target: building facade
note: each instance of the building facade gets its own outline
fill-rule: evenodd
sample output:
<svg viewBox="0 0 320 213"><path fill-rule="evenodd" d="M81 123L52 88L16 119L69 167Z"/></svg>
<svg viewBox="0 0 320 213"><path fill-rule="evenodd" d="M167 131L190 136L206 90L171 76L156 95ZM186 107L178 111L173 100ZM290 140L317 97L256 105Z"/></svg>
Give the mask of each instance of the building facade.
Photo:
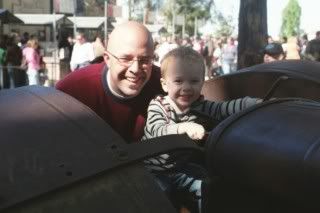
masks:
<svg viewBox="0 0 320 213"><path fill-rule="evenodd" d="M9 0L0 0L0 8L4 8L10 11L11 13L16 14L64 14L67 16L74 16L74 14L77 16L93 16L104 17L104 0ZM17 34L21 35L26 32L39 38L40 41L45 42L50 42L54 41L54 30L56 34L55 36L58 37L61 30L67 31L65 32L73 35L73 25L69 23L69 24L64 20L60 21L60 23L56 25L56 30L53 29L54 26L53 21L51 23L41 24L39 19L39 23L35 23L36 21L31 24L5 24L3 31L6 35L12 32L19 33ZM109 0L108 3L112 4L116 4L116 0ZM95 30L101 30L100 28Z"/></svg>

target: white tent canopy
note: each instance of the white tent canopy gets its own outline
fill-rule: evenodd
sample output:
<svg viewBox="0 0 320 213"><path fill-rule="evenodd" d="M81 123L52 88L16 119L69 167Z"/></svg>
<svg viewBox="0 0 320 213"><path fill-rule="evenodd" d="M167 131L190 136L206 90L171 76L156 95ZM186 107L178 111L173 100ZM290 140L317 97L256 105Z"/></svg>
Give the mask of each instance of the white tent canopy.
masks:
<svg viewBox="0 0 320 213"><path fill-rule="evenodd" d="M75 17L68 17L69 20L74 24L75 24L77 28L98 28L103 25L106 19L104 18L106 17L84 17L77 16Z"/></svg>
<svg viewBox="0 0 320 213"><path fill-rule="evenodd" d="M55 20L56 23L63 19L64 15L62 14L15 14L18 18L22 20L25 24L30 25L44 25L53 24L54 20Z"/></svg>

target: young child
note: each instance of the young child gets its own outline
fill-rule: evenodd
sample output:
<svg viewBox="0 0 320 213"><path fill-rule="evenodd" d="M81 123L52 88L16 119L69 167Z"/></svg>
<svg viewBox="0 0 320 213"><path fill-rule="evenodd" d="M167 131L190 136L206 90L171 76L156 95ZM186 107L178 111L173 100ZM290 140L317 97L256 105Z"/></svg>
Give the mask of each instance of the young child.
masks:
<svg viewBox="0 0 320 213"><path fill-rule="evenodd" d="M206 131L203 125L197 123L197 118L196 114L192 113L191 109L210 116L214 119L221 120L241 110L257 103L258 99L254 99L249 97L223 102L212 102L203 100L200 93L204 82L205 72L205 65L202 56L194 50L188 47L180 47L171 51L165 55L161 63L161 82L163 90L169 95L165 96L158 96L150 102L143 140L170 134L187 134L191 139L198 140L203 139ZM171 196L178 194L183 197L178 201L171 199L176 207L186 206L192 212L201 212L201 188L202 180L206 175L203 168L186 163L181 169L174 169L182 153L165 154L146 160L146 166L156 176L156 180L164 191L168 191Z"/></svg>

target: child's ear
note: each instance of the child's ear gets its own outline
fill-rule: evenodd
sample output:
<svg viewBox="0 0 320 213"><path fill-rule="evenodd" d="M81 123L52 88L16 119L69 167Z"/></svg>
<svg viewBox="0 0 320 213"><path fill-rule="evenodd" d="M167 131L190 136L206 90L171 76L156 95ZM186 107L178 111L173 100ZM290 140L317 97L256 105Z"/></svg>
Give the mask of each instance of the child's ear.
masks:
<svg viewBox="0 0 320 213"><path fill-rule="evenodd" d="M167 94L168 91L166 82L164 78L161 78L160 80L162 87L162 88Z"/></svg>

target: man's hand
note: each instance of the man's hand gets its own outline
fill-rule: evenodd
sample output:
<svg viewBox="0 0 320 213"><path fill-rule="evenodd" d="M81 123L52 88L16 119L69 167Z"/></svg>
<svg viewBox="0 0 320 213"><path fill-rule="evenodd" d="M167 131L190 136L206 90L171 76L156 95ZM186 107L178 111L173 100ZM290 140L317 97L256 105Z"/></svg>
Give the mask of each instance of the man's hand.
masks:
<svg viewBox="0 0 320 213"><path fill-rule="evenodd" d="M203 126L199 124L190 122L180 123L178 130L178 134L182 134L186 133L191 139L196 140L201 140L205 135L205 130Z"/></svg>

